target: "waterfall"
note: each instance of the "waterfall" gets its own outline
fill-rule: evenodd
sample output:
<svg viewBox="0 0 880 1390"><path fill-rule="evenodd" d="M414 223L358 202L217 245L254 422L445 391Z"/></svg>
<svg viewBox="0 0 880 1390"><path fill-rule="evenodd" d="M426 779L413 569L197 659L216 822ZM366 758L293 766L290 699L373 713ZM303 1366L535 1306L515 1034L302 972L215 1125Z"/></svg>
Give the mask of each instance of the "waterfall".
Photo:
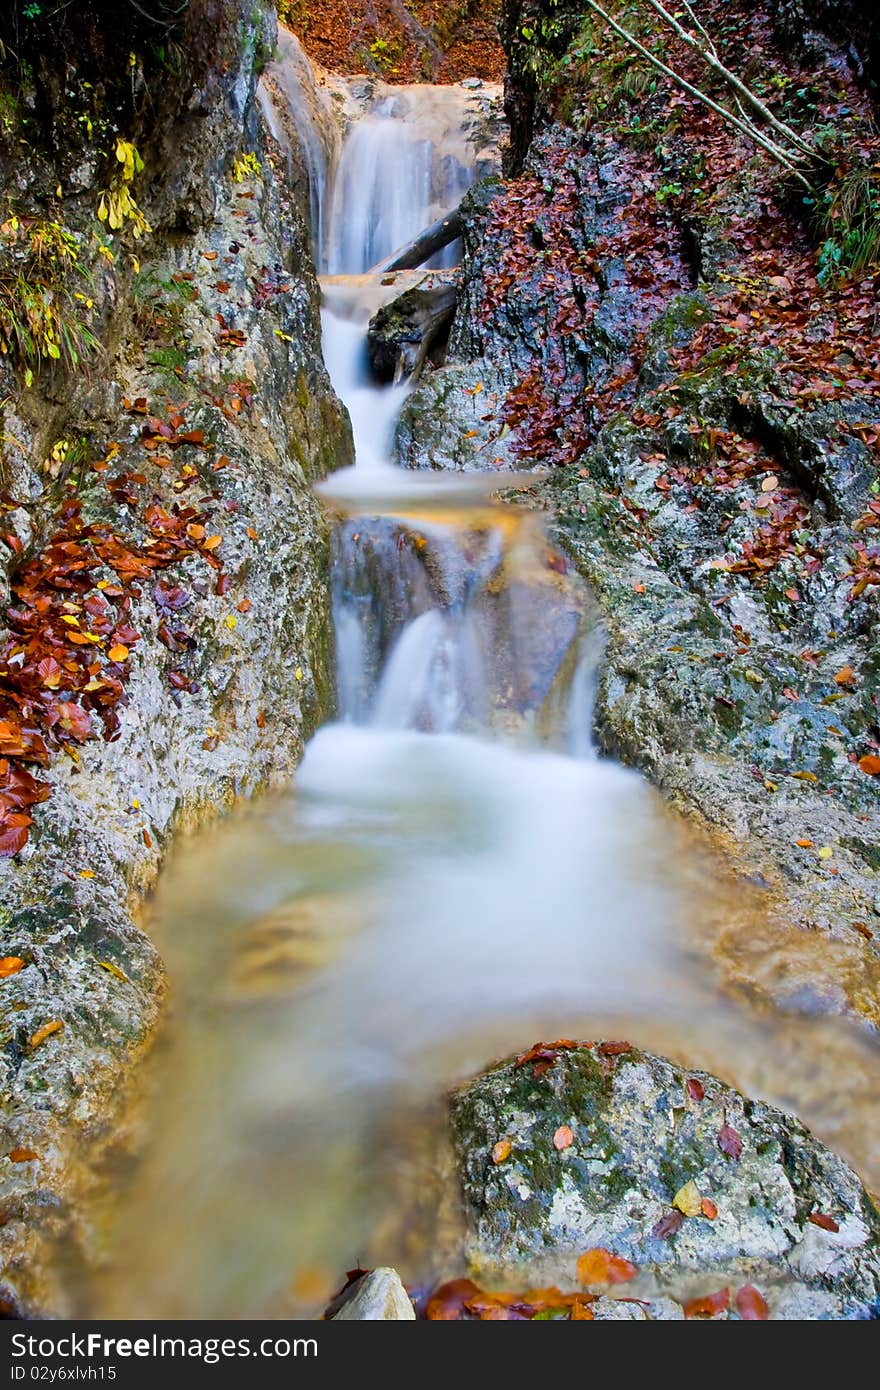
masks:
<svg viewBox="0 0 880 1390"><path fill-rule="evenodd" d="M427 103L420 99L420 88L375 98L352 129L343 146L333 188L327 267L331 275L361 273L384 260L442 215L456 207L476 175L475 151L461 137L460 118L464 102L459 90L450 87ZM449 246L428 264L453 265L457 258L457 247Z"/></svg>

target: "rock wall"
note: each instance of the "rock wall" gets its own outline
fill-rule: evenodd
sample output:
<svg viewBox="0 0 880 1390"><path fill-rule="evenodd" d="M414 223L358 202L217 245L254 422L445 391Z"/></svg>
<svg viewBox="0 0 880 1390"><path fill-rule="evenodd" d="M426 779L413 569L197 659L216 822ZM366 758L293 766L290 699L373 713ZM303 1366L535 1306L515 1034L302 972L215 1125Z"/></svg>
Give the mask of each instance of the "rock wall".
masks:
<svg viewBox="0 0 880 1390"><path fill-rule="evenodd" d="M43 676L29 695L18 676L3 712L41 711L49 766L29 765L48 789L18 853L0 860L1 944L9 976L0 982L3 1023L0 1212L5 1296L10 1308L64 1315L63 1277L52 1272L54 1241L88 1239L78 1226L77 1200L97 1173L130 1091L131 1066L150 1039L164 996L162 964L142 926L143 900L173 833L219 813L237 797L288 778L310 730L332 708L326 529L310 484L351 457L350 428L321 362L317 286L301 201L287 192L287 159L262 128L255 99L258 71L274 47L274 13L239 0L207 0L189 6L182 28L169 29L161 57L140 32L137 9L121 6L88 28L82 51L43 51L39 62L3 75L10 96L2 165L20 219L51 217L71 230L87 267L93 328L106 348L75 371L47 363L30 378L12 352L3 361L6 561L13 592L5 651L10 679L32 659L27 635L51 642L60 669L42 668L63 706L46 720ZM113 176L113 141L135 143L145 167L131 184L150 229L137 241L94 217L99 192ZM107 79L100 102L94 93L94 67L132 52L118 92ZM82 643L96 656L89 691L76 664ZM78 98L100 108L73 124ZM62 621L78 636L68 651Z"/></svg>

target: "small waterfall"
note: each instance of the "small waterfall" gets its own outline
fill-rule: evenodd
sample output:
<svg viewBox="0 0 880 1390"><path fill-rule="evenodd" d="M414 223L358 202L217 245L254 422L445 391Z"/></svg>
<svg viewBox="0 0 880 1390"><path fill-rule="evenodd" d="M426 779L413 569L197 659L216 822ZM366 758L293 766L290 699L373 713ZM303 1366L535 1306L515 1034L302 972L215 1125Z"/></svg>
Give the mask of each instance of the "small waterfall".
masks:
<svg viewBox="0 0 880 1390"><path fill-rule="evenodd" d="M456 207L476 175L476 152L461 136L460 120L463 101L459 90L452 88L426 102L419 99L420 88L375 98L352 128L344 144L334 182L327 262L329 275L362 273L386 258L445 213ZM457 261L457 247L449 246L428 264L451 265Z"/></svg>

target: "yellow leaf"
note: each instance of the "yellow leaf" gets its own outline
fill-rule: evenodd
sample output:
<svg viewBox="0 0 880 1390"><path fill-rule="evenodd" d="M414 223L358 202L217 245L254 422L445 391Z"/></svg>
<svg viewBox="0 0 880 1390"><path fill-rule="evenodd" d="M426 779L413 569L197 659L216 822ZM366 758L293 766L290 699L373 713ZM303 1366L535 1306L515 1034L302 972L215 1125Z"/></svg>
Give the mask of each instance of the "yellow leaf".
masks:
<svg viewBox="0 0 880 1390"><path fill-rule="evenodd" d="M224 618L224 622L228 629L232 630L236 628L237 622L235 615L229 614Z"/></svg>
<svg viewBox="0 0 880 1390"><path fill-rule="evenodd" d="M702 1197L694 1181L690 1180L676 1193L673 1199L673 1206L686 1216L691 1217L700 1215L702 1211Z"/></svg>
<svg viewBox="0 0 880 1390"><path fill-rule="evenodd" d="M302 681L304 677L303 671L301 667L297 667L294 673L296 681Z"/></svg>
<svg viewBox="0 0 880 1390"><path fill-rule="evenodd" d="M53 1019L46 1023L36 1030L29 1040L29 1045L32 1049L36 1049L39 1045L49 1037L59 1031L64 1027L63 1021L58 1019Z"/></svg>
<svg viewBox="0 0 880 1390"><path fill-rule="evenodd" d="M95 871L88 869L81 869L80 872L80 876L85 879L91 879L95 877Z"/></svg>
<svg viewBox="0 0 880 1390"><path fill-rule="evenodd" d="M816 775L808 771L796 771L791 774L792 777L812 783L817 783L818 779Z"/></svg>
<svg viewBox="0 0 880 1390"><path fill-rule="evenodd" d="M129 983L128 978L122 970L112 961L97 961L98 966L107 971L124 982Z"/></svg>
<svg viewBox="0 0 880 1390"><path fill-rule="evenodd" d="M833 853L832 847L827 845L820 848L817 852L817 857L821 860L826 860L832 857Z"/></svg>

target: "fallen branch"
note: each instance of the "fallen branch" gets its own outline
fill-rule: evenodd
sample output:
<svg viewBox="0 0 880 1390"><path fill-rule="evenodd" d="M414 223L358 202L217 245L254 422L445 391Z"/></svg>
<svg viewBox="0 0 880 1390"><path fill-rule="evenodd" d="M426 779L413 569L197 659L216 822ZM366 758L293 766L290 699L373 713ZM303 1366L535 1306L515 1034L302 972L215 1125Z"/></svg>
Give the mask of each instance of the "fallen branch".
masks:
<svg viewBox="0 0 880 1390"><path fill-rule="evenodd" d="M369 274L377 274L417 268L439 251L460 237L463 229L463 223L460 205L420 233L414 239L372 268Z"/></svg>
<svg viewBox="0 0 880 1390"><path fill-rule="evenodd" d="M815 152L793 129L783 122L752 92L748 86L719 60L715 46L704 27L700 23L689 3L685 7L704 38L703 44L686 30L659 0L647 0L647 4L668 24L682 41L702 58L706 63L731 89L794 147L807 158L813 158Z"/></svg>
<svg viewBox="0 0 880 1390"><path fill-rule="evenodd" d="M799 166L801 156L799 151L784 148L763 132L747 118L736 116L690 82L656 56L631 33L625 29L595 0L585 0L587 7L601 18L611 29L655 68L682 90L706 106L768 153L774 161L784 168L810 192L814 191L811 183Z"/></svg>

